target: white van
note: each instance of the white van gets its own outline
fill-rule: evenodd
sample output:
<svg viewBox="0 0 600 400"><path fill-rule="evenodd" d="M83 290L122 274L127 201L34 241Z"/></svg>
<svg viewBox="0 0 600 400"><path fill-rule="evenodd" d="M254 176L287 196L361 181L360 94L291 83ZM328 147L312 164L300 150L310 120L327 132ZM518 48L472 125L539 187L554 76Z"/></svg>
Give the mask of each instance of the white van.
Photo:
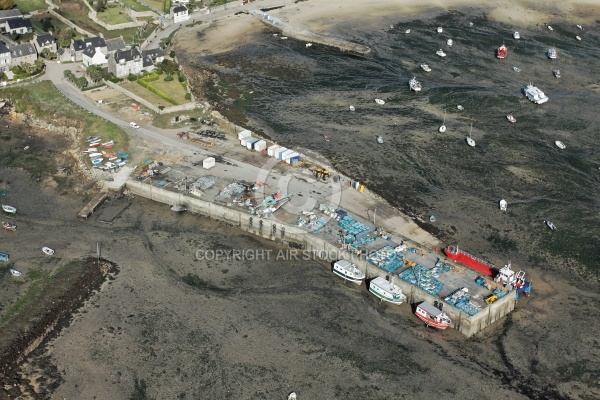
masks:
<svg viewBox="0 0 600 400"><path fill-rule="evenodd" d="M130 122L129 126L132 128L137 129L139 128L139 125L138 124L134 122Z"/></svg>

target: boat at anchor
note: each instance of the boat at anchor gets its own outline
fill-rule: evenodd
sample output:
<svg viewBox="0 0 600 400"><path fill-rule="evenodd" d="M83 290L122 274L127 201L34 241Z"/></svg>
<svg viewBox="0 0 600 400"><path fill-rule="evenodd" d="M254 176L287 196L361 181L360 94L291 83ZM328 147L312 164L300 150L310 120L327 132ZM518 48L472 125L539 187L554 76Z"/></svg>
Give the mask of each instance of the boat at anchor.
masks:
<svg viewBox="0 0 600 400"><path fill-rule="evenodd" d="M422 86L421 83L416 80L416 77L414 77L410 80L409 81L409 86L411 90L415 92L419 92L422 90Z"/></svg>
<svg viewBox="0 0 600 400"><path fill-rule="evenodd" d="M504 44L498 48L496 52L496 56L497 58L502 59L506 58L508 49L507 48Z"/></svg>
<svg viewBox="0 0 600 400"><path fill-rule="evenodd" d="M341 277L345 280L358 284L361 284L363 279L365 279L365 273L361 271L352 263L346 260L339 260L334 263L333 268L333 273Z"/></svg>
<svg viewBox="0 0 600 400"><path fill-rule="evenodd" d="M4 205L4 204L1 206L3 211L7 213L16 214L17 210L16 208L9 205Z"/></svg>
<svg viewBox="0 0 600 400"><path fill-rule="evenodd" d="M534 86L530 83L525 87L524 92L525 96L531 101L536 104L542 104L548 101L548 96L544 95L546 94L538 88Z"/></svg>

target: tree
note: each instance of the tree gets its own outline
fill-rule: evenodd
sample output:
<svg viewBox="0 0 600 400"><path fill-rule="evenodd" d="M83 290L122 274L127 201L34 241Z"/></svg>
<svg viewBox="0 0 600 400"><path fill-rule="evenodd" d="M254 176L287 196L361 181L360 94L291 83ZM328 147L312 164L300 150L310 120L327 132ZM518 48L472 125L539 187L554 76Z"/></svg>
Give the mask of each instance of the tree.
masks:
<svg viewBox="0 0 600 400"><path fill-rule="evenodd" d="M86 73L93 82L95 83L103 79L107 76L107 70L97 65L92 65L86 69Z"/></svg>
<svg viewBox="0 0 600 400"><path fill-rule="evenodd" d="M0 10L7 10L11 9L15 6L16 2L13 0L0 0Z"/></svg>
<svg viewBox="0 0 600 400"><path fill-rule="evenodd" d="M46 48L44 48L40 54L40 57L45 58L43 59L53 60L57 58L58 57L57 53L50 51L50 49Z"/></svg>

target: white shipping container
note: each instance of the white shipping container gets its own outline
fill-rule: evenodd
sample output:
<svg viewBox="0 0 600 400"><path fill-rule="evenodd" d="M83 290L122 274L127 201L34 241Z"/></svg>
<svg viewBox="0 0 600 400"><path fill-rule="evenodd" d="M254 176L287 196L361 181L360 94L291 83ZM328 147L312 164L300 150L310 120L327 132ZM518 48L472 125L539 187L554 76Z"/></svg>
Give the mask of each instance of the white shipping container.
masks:
<svg viewBox="0 0 600 400"><path fill-rule="evenodd" d="M271 146L267 149L267 152L268 156L273 157L275 156L275 153L278 148L280 148L280 146L276 144L275 144Z"/></svg>
<svg viewBox="0 0 600 400"><path fill-rule="evenodd" d="M281 158L279 159L283 160L287 160L285 159L291 154L296 153L292 150L287 150L286 152L282 153Z"/></svg>
<svg viewBox="0 0 600 400"><path fill-rule="evenodd" d="M281 148L276 149L275 153L275 157L278 159L281 159L281 154L285 153L284 152L288 151L288 149L284 147L279 147Z"/></svg>
<svg viewBox="0 0 600 400"><path fill-rule="evenodd" d="M258 152L262 152L261 151L266 149L267 145L266 141L264 140L260 140L254 144L254 150Z"/></svg>
<svg viewBox="0 0 600 400"><path fill-rule="evenodd" d="M246 146L248 150L252 150L255 143L259 141L259 139L257 138L248 138L246 142Z"/></svg>
<svg viewBox="0 0 600 400"><path fill-rule="evenodd" d="M240 140L246 138L251 137L252 133L251 131L247 130L243 130L239 132L238 133L238 139Z"/></svg>
<svg viewBox="0 0 600 400"><path fill-rule="evenodd" d="M300 155L295 151L291 153L286 156L285 155L284 161L289 164L290 164L290 160L295 157L297 157Z"/></svg>
<svg viewBox="0 0 600 400"><path fill-rule="evenodd" d="M240 142L241 146L245 147L247 146L247 142L249 139L253 139L250 137L247 137L240 139Z"/></svg>
<svg viewBox="0 0 600 400"><path fill-rule="evenodd" d="M205 169L209 169L215 166L216 162L215 158L213 157L209 157L203 160L203 168Z"/></svg>

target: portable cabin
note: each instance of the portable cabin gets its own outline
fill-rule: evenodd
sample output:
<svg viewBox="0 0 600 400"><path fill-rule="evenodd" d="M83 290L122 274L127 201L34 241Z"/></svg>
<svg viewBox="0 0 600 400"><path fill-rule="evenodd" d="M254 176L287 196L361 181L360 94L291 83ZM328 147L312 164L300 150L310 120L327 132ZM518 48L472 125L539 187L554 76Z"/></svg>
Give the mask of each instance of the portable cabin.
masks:
<svg viewBox="0 0 600 400"><path fill-rule="evenodd" d="M238 139L241 140L245 138L251 137L252 136L252 132L246 129L239 132L238 133Z"/></svg>
<svg viewBox="0 0 600 400"><path fill-rule="evenodd" d="M291 155L284 161L293 166L297 165L300 161L300 154L296 153L295 153Z"/></svg>
<svg viewBox="0 0 600 400"><path fill-rule="evenodd" d="M258 152L260 152L267 149L267 144L265 140L258 140L254 145L254 150Z"/></svg>
<svg viewBox="0 0 600 400"><path fill-rule="evenodd" d="M295 150L288 150L281 154L281 155L280 159L285 161L288 157L290 155L296 152L293 151Z"/></svg>
<svg viewBox="0 0 600 400"><path fill-rule="evenodd" d="M276 144L275 144L267 148L267 153L269 157L274 157L277 149L281 147L280 146Z"/></svg>
<svg viewBox="0 0 600 400"><path fill-rule="evenodd" d="M282 159L281 155L285 152L289 150L288 149L284 147L279 147L275 152L275 157L278 159Z"/></svg>
<svg viewBox="0 0 600 400"><path fill-rule="evenodd" d="M213 157L209 157L203 160L203 168L205 169L209 169L215 166L216 162L215 158Z"/></svg>
<svg viewBox="0 0 600 400"><path fill-rule="evenodd" d="M246 142L246 147L248 150L252 150L255 143L259 141L259 139L257 138L248 138Z"/></svg>
<svg viewBox="0 0 600 400"><path fill-rule="evenodd" d="M247 145L247 141L253 137L249 136L247 137L241 138L240 141L241 146L246 147Z"/></svg>

